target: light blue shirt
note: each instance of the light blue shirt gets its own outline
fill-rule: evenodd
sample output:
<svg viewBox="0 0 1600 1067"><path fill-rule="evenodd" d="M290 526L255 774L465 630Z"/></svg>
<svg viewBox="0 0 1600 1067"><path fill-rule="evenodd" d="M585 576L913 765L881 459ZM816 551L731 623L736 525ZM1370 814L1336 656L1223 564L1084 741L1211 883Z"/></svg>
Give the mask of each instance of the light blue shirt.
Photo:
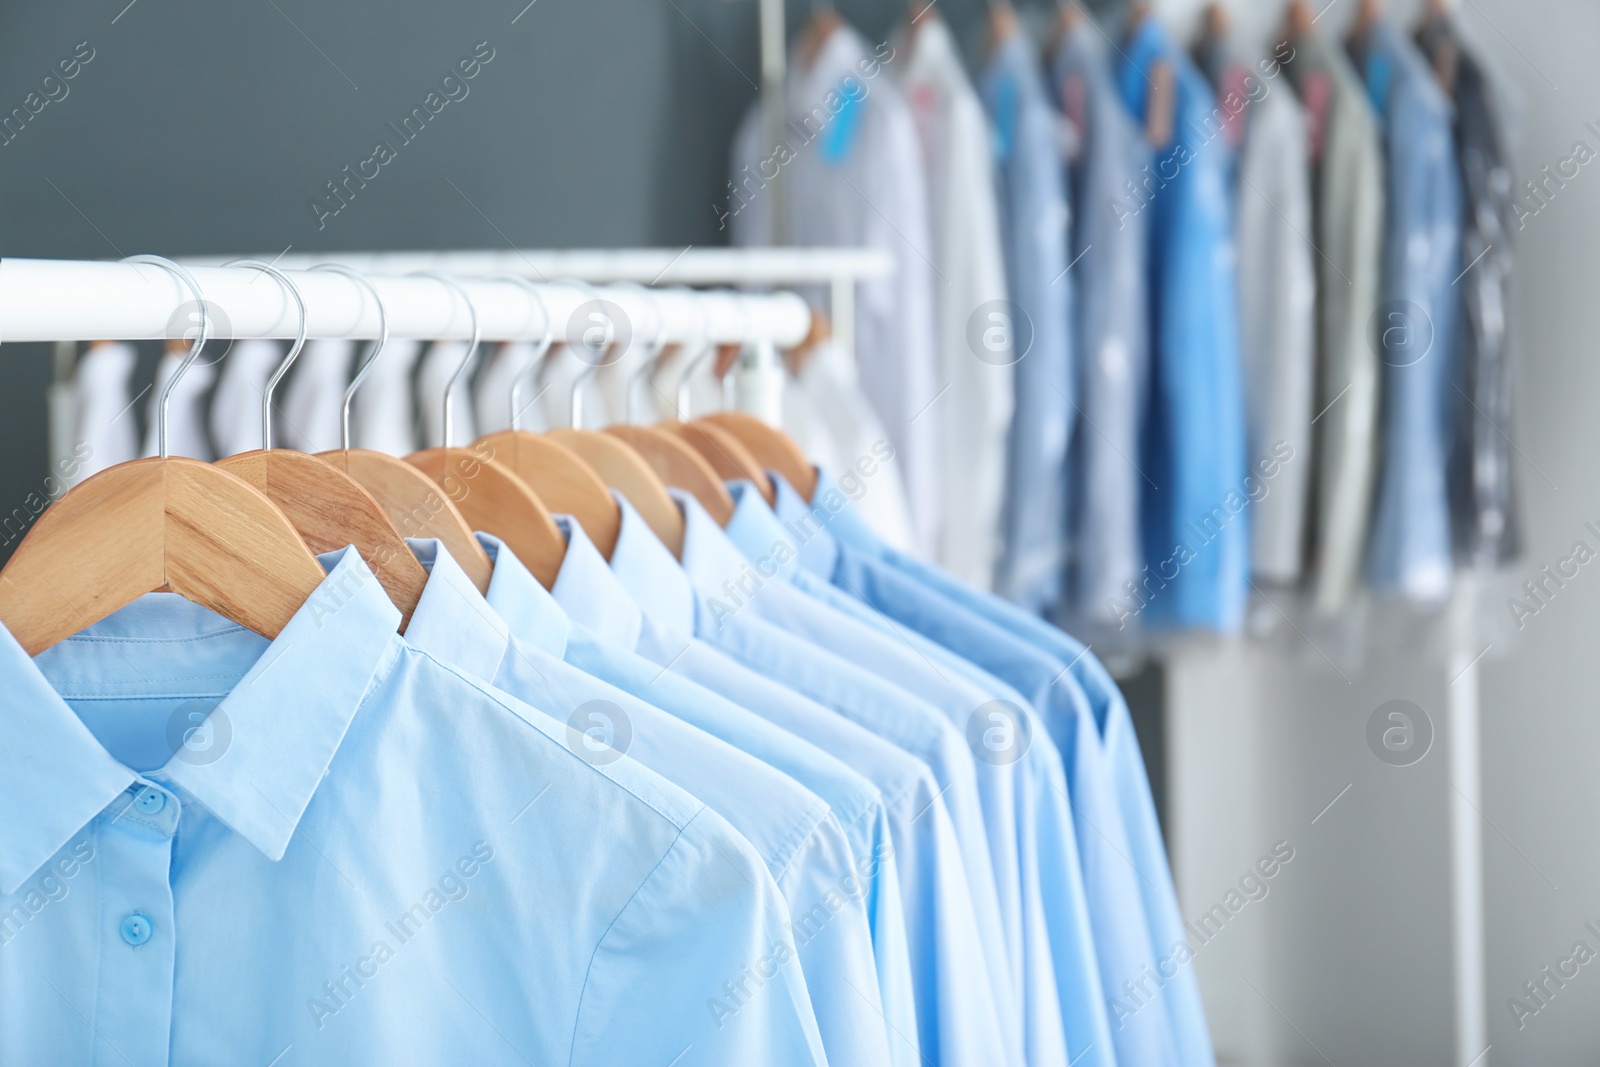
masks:
<svg viewBox="0 0 1600 1067"><path fill-rule="evenodd" d="M889 1046L908 1043L886 1028L874 956L868 900L880 865L893 863L893 854L854 850L865 839L860 826L881 812L881 801L871 784L825 752L684 678L663 674L655 664L572 623L556 602L499 539L478 534L494 565L486 603L447 553L433 567L433 582L448 576L455 601L491 609L505 603L529 635L525 642L511 626L511 645L494 681L519 694L522 685L538 686L519 665L507 663L517 650L528 667L554 682L571 678L581 695L604 688L603 699L615 699L616 690L649 703L652 723L664 716L731 746L807 787L828 803L828 813L814 832L798 841L789 835L778 853L795 850L782 873L773 871L790 906L795 938L825 1047L832 1062L897 1062ZM774 795L750 801L746 789L764 786L730 779L710 788L737 807L765 807L783 802L794 788L787 778ZM445 634L439 631L449 618L426 616L428 639L459 640L475 628L472 620L463 618ZM681 783L707 800L705 775L722 773L715 764L706 764ZM635 610L620 591L612 603L619 617ZM441 550L429 541L421 555L431 559ZM636 736L641 721L632 714L630 725ZM651 764L635 745L630 753ZM523 681L515 689L507 683L519 675ZM914 1030L907 1050L915 1058ZM419 626L414 614L408 640ZM743 818L729 817L737 829Z"/></svg>
<svg viewBox="0 0 1600 1067"><path fill-rule="evenodd" d="M713 735L563 661L557 656L514 635L437 540L408 541L431 575L406 630L406 642L451 666L490 683L567 724L567 742L580 757L605 763L627 754L716 809L758 849L789 904L794 938L826 1053L833 1062L888 1064L887 1037L877 991L869 928L853 856L843 830L823 800L786 775ZM496 568L527 571L503 545L497 551Z"/></svg>
<svg viewBox="0 0 1600 1067"><path fill-rule="evenodd" d="M932 566L883 544L850 506L850 501L829 474L822 471L810 507L778 477L777 515L791 528L811 532L800 546L801 560L809 568L830 571L840 542L871 555L1027 645L1055 658L1079 685L1098 726L1110 780L1127 837L1130 860L1140 875L1136 883L1163 984L1161 991L1175 1033L1182 1062L1190 1067L1213 1067L1215 1059L1191 957L1193 951L1179 907L1147 773L1127 705L1114 680L1088 648L1067 633L993 595L977 591Z"/></svg>
<svg viewBox="0 0 1600 1067"><path fill-rule="evenodd" d="M1454 109L1424 57L1389 19L1378 19L1368 30L1365 45L1355 56L1381 124L1387 158L1381 297L1370 338L1382 363L1382 439L1367 561L1369 581L1376 589L1422 601L1440 601L1448 595L1452 580L1452 549L1447 478L1448 458L1453 446L1449 414L1462 402L1456 383L1460 357L1462 191L1454 144Z"/></svg>
<svg viewBox="0 0 1600 1067"><path fill-rule="evenodd" d="M761 582L739 606L829 651L859 663L937 707L966 738L975 767L1005 935L1012 987L1023 994L1002 1004L1013 1009L1009 1023L1020 1029L1029 1065L1071 1062L1039 878L1038 851L1059 845L1040 836L1036 799L1059 805L1061 797L1039 782L1038 775L1060 777L1060 759L1050 741L1010 749L1019 729L1035 732L1015 717L1028 715L1026 700L1014 688L912 630L868 608L800 567L789 533L751 482L730 483L736 506L725 535L749 560L742 566ZM991 751L983 742L998 736L1003 751ZM1070 828L1070 818L1058 824Z"/></svg>
<svg viewBox="0 0 1600 1067"><path fill-rule="evenodd" d="M1248 586L1250 497L1255 481L1247 444L1239 335L1234 228L1226 177L1231 153L1214 129L1216 101L1202 74L1154 18L1144 18L1122 46L1116 74L1125 104L1143 125L1157 66L1169 69L1173 100L1173 134L1121 201L1122 209L1149 214L1148 309L1151 316L1148 414L1138 472L1143 488L1142 519L1145 559L1135 602L1145 604L1138 621L1178 628L1204 627L1231 633L1241 625Z"/></svg>
<svg viewBox="0 0 1600 1067"><path fill-rule="evenodd" d="M883 726L873 716L832 714L861 706L859 694L847 701L831 700L822 682L830 676L841 690L862 671L757 619L740 617L737 627L723 626L723 636L736 631L741 639L716 646L737 661L818 701L759 703L753 694L726 694L851 763L879 784L885 799L901 885L922 1056L931 1062L948 1064L1021 1062L1000 1022L960 845L946 803L949 790L940 786L928 765L893 744L885 746L873 728ZM657 637L694 631L710 641L709 615L683 571L625 501L623 519L610 569L575 525L571 529L568 556L552 592L571 613L604 611L617 598L596 593L619 580L646 615L669 624ZM643 652L675 670L696 659L690 645L669 640ZM696 678L712 686L730 684L709 674ZM867 674L864 685L882 687L885 683ZM686 508L686 523L693 521L694 508ZM906 694L900 706L916 703Z"/></svg>
<svg viewBox="0 0 1600 1067"><path fill-rule="evenodd" d="M598 767L575 756L549 718L414 651L395 633L400 617L355 551L350 549L273 642L172 594L151 594L32 659L0 628L7 742L0 756L10 786L28 798L29 815L0 829L0 1062L127 1064L428 1062L609 1064L679 1062L825 1064L780 890L750 844L714 812L632 759ZM706 1006L739 984L734 1010L716 1020Z"/></svg>
<svg viewBox="0 0 1600 1067"><path fill-rule="evenodd" d="M997 185L1011 317L1015 404L1009 439L1003 530L1005 545L995 587L1006 596L1041 613L1059 604L1064 591L1070 474L1068 456L1078 397L1071 324L1073 275L1069 271L1069 177L1061 149L1058 117L1047 95L1038 57L1023 33L1015 33L998 47L978 85L995 133Z"/></svg>

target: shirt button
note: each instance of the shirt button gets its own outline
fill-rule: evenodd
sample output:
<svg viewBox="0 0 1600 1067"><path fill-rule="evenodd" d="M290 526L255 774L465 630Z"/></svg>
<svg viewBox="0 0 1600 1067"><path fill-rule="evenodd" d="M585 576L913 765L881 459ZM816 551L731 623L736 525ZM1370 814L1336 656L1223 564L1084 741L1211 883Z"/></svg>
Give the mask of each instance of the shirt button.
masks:
<svg viewBox="0 0 1600 1067"><path fill-rule="evenodd" d="M122 938L130 945L135 946L141 945L148 941L152 933L152 925L146 917L138 914L128 915L123 921L120 930Z"/></svg>
<svg viewBox="0 0 1600 1067"><path fill-rule="evenodd" d="M165 805L166 799L164 793L153 787L146 787L134 798L134 804L138 811L147 815L152 815L161 811Z"/></svg>

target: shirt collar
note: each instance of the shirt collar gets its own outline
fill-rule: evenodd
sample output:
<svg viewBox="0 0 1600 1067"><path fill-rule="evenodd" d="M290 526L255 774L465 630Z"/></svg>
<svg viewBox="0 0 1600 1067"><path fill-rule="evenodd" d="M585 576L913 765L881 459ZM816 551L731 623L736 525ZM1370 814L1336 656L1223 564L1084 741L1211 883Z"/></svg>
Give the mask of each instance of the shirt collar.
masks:
<svg viewBox="0 0 1600 1067"><path fill-rule="evenodd" d="M817 505L808 504L782 476L769 472L776 489L775 512L797 549L800 563L807 570L826 576L833 575L839 553L839 545L831 528L840 511L830 509L824 504L831 499L845 500L827 473L819 468L817 485L814 495ZM834 497L826 496L825 488L832 489Z"/></svg>
<svg viewBox="0 0 1600 1067"><path fill-rule="evenodd" d="M509 627L479 592L457 562L437 539L407 539L407 544L430 574L404 635L409 645L472 677L493 681L509 644Z"/></svg>
<svg viewBox="0 0 1600 1067"><path fill-rule="evenodd" d="M329 574L210 715L213 724L227 723L227 748L212 762L187 761L181 751L148 777L178 785L270 859L279 861L375 679L393 664L400 643L396 631L400 615L354 548L343 551ZM110 756L78 718L36 662L0 626L0 674L7 688L5 715L12 727L0 756L0 778L30 797L34 817L0 822L0 893L12 892L138 776ZM135 637L112 617L44 654L54 669L68 672L79 657L89 660L91 669L115 671L104 645L134 639L147 651L168 630L185 629L175 640L193 640L193 614L206 610L175 597L134 602L141 624Z"/></svg>
<svg viewBox="0 0 1600 1067"><path fill-rule="evenodd" d="M769 541L756 557L748 560L724 530L693 496L681 490L669 487L669 491L678 502L685 518L685 533L681 565L703 600L700 606L718 623L778 576L776 561L789 556L794 549L780 533L778 548Z"/></svg>
<svg viewBox="0 0 1600 1067"><path fill-rule="evenodd" d="M557 658L564 657L570 632L570 620L550 592L540 584L507 546L493 535L478 531L477 537L494 565L486 597L489 604L518 639Z"/></svg>
<svg viewBox="0 0 1600 1067"><path fill-rule="evenodd" d="M558 515L554 517L568 540L567 551L550 593L572 620L587 628L604 642L632 650L638 645L642 623L642 613L577 522L570 516Z"/></svg>
<svg viewBox="0 0 1600 1067"><path fill-rule="evenodd" d="M610 565L612 572L647 617L680 633L693 633L697 600L694 588L683 568L630 503L615 493L621 512L621 525Z"/></svg>
<svg viewBox="0 0 1600 1067"><path fill-rule="evenodd" d="M746 480L739 480L728 484L728 488L735 501L735 510L724 532L729 540L764 573L770 571L791 580L801 568L794 538L762 496L754 484Z"/></svg>

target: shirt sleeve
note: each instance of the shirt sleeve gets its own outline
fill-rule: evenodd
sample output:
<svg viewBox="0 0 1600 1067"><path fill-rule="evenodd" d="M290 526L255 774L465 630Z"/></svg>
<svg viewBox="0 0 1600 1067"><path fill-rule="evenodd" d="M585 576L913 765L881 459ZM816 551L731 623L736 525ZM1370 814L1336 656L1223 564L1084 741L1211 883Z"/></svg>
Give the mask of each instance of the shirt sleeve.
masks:
<svg viewBox="0 0 1600 1067"><path fill-rule="evenodd" d="M822 1067L827 1063L780 891L751 847L718 815L705 809L692 819L614 920L595 949L585 981L572 1041L571 1067L602 1067L622 1063L670 1063L682 1057L697 1064L733 1067L756 1063L778 1067Z"/></svg>

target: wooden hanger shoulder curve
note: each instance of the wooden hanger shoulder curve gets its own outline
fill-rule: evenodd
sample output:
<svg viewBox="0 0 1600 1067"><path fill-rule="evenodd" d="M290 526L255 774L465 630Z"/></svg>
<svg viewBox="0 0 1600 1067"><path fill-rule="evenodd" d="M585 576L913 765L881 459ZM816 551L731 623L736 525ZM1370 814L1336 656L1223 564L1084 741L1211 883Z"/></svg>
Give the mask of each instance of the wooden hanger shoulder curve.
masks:
<svg viewBox="0 0 1600 1067"><path fill-rule="evenodd" d="M620 531L621 512L607 485L576 453L546 437L523 430L506 430L483 436L474 446L505 466L528 486L553 514L571 514L605 558L610 560Z"/></svg>
<svg viewBox="0 0 1600 1067"><path fill-rule="evenodd" d="M269 639L275 638L325 578L324 570L284 514L266 495L226 470L195 460L177 457L136 460L104 470L75 487L42 514L0 574L0 620L28 654L34 656L149 592L169 590Z"/></svg>
<svg viewBox="0 0 1600 1067"><path fill-rule="evenodd" d="M312 553L322 554L353 545L402 614L401 631L407 626L429 577L377 501L353 478L321 458L291 449L270 449L241 453L217 461L216 466L243 479L267 496L283 512Z"/></svg>
<svg viewBox="0 0 1600 1067"><path fill-rule="evenodd" d="M684 521L680 510L669 494L663 481L641 455L619 437L589 430L562 428L548 431L544 436L575 453L611 488L616 490L637 510L644 521L675 557L681 557L684 540Z"/></svg>
<svg viewBox="0 0 1600 1067"><path fill-rule="evenodd" d="M463 448L433 448L410 454L405 461L416 466L444 490L471 527L499 537L547 590L553 585L566 551L566 540L550 513L537 496L506 467L476 450Z"/></svg>
<svg viewBox="0 0 1600 1067"><path fill-rule="evenodd" d="M722 481L746 480L754 484L769 506L775 504L775 488L760 461L733 434L713 423L666 421L657 424L656 428L672 434L695 450L707 462Z"/></svg>
<svg viewBox="0 0 1600 1067"><path fill-rule="evenodd" d="M725 411L702 416L697 422L714 425L735 436L765 469L777 471L807 502L814 496L817 480L815 468L798 444L789 435L756 417L743 412Z"/></svg>
<svg viewBox="0 0 1600 1067"><path fill-rule="evenodd" d="M372 496L402 537L438 539L481 593L487 593L492 573L492 562L465 519L442 489L417 467L389 454L368 449L322 451L316 455L346 473Z"/></svg>
<svg viewBox="0 0 1600 1067"><path fill-rule="evenodd" d="M642 457L665 484L685 491L692 495L720 526L726 526L731 519L735 508L731 495L712 467L689 445L671 433L656 428L627 424L615 424L602 431L624 441Z"/></svg>

